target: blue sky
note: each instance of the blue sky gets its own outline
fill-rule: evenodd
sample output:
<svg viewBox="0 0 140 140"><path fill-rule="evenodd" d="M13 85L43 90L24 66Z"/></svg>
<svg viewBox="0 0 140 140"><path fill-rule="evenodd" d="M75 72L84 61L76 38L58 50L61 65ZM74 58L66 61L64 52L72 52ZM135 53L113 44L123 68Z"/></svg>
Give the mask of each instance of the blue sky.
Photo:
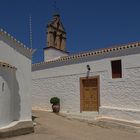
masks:
<svg viewBox="0 0 140 140"><path fill-rule="evenodd" d="M70 53L74 53L93 50L101 48L111 47L112 46L131 42L140 41L140 0L57 0L57 5L58 5L63 24L66 29L67 35L67 49ZM43 61L43 48L46 47L46 33L45 35L46 28L46 24L52 19L53 11L53 0L1 0L0 9L0 27L4 29L15 37L29 47L29 16L31 13L32 17L33 43L33 48L36 48L37 50L33 57L33 63Z"/></svg>

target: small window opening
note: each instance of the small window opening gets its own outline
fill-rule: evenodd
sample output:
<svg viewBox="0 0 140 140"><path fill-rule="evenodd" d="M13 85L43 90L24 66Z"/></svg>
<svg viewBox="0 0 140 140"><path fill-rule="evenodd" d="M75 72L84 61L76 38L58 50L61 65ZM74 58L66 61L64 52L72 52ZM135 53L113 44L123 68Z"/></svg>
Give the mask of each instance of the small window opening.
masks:
<svg viewBox="0 0 140 140"><path fill-rule="evenodd" d="M2 84L2 92L4 92L4 81Z"/></svg>
<svg viewBox="0 0 140 140"><path fill-rule="evenodd" d="M63 38L61 33L60 36L60 44L59 48L61 49L62 40Z"/></svg>
<svg viewBox="0 0 140 140"><path fill-rule="evenodd" d="M111 61L112 74L112 78L122 78L122 69L121 60L114 60L116 61Z"/></svg>

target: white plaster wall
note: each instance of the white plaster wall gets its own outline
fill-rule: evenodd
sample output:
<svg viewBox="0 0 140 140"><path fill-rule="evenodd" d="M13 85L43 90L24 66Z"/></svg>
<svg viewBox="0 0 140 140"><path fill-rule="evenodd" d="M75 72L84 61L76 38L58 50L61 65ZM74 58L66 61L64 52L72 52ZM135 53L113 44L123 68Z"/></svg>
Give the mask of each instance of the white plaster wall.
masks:
<svg viewBox="0 0 140 140"><path fill-rule="evenodd" d="M14 120L31 120L31 105L30 100L31 100L30 96L31 90L31 60L22 54L18 52L16 48L8 46L12 44L10 44L6 42L1 39L0 40L0 60L1 60L5 62L10 64L11 65L16 67L17 69L15 76L15 80L14 84L15 88L14 95L14 108L15 108L14 112L16 112L14 118Z"/></svg>
<svg viewBox="0 0 140 140"><path fill-rule="evenodd" d="M14 77L12 77L16 74L14 74L14 70L6 68L0 67L0 126L6 125L12 121L14 117L14 111L13 113L14 109L13 111L14 104L13 100L14 92L13 93L14 89L13 82Z"/></svg>
<svg viewBox="0 0 140 140"><path fill-rule="evenodd" d="M44 52L44 61L46 61L56 59L63 56L67 56L68 54L65 52L60 51L56 49L50 48L49 49L45 49Z"/></svg>
<svg viewBox="0 0 140 140"><path fill-rule="evenodd" d="M81 95L77 94L77 89L79 89L79 83L78 85L79 79L75 76L66 76L68 77L50 78L39 80L38 79L33 81L33 88L34 86L35 90L33 90L32 99L33 97L33 106L38 108L39 107L45 107L50 110L51 108L51 104L50 106L49 100L51 97L56 96L60 98L61 102L61 110L66 111L78 111L79 109L79 100L80 96ZM73 104L73 105L71 104L72 102ZM75 108L72 107L75 106ZM51 84L51 89L50 87Z"/></svg>
<svg viewBox="0 0 140 140"><path fill-rule="evenodd" d="M88 62L80 61L80 63L70 64L62 65L64 66L51 67L41 70L34 70L32 73L32 80L33 84L32 89L33 89L32 98L32 104L33 108L38 108L51 109L51 106L49 102L50 98L54 96L60 97L61 101L61 107L62 111L73 112L80 112L80 84L79 77L87 77L87 72L86 65L89 64L91 69L89 76L95 76L100 75L100 107L99 114L102 116L108 116L116 118L120 117L122 119L129 120L133 120L140 121L139 113L140 111L140 60L139 62L140 56L140 48L136 49L127 50L126 52L118 52L118 54L110 53L109 57L104 55L99 58L90 58L85 60ZM112 79L111 70L111 63L110 65L111 60L116 60L121 58L122 62L122 73L123 77L120 79ZM120 107L122 111L119 114ZM133 118L129 116L133 114ZM129 111L130 115L127 115ZM112 107L114 111L113 114Z"/></svg>
<svg viewBox="0 0 140 140"><path fill-rule="evenodd" d="M100 62L96 63L96 62L83 63L72 65L68 65L59 67L51 68L43 70L37 71L32 72L32 80L33 84L32 88L32 103L33 108L41 108L50 110L51 108L50 102L49 101L51 97L56 96L60 98L61 100L61 111L74 112L80 112L80 77L86 77L87 75L87 70L86 65L89 64L90 64L92 70L90 74L90 76L94 76L102 74L105 70L105 68L102 69L102 72L101 70L102 64L103 62L101 60Z"/></svg>
<svg viewBox="0 0 140 140"><path fill-rule="evenodd" d="M103 79L102 83L101 94L101 102L100 113L102 116L106 116L115 118L120 119L124 119L132 121L140 121L140 67L131 67L125 68L125 65L123 72L125 72L123 75L125 76L121 79L112 79L108 80L107 77ZM124 63L125 63L125 61L123 61Z"/></svg>

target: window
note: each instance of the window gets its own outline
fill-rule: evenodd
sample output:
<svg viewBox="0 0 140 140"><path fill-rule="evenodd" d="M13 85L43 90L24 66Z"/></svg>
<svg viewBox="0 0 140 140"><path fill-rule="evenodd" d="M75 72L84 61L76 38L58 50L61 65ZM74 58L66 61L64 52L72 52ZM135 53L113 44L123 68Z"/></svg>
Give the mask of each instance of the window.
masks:
<svg viewBox="0 0 140 140"><path fill-rule="evenodd" d="M121 60L114 60L116 61L111 61L112 74L112 78L122 78L122 69Z"/></svg>

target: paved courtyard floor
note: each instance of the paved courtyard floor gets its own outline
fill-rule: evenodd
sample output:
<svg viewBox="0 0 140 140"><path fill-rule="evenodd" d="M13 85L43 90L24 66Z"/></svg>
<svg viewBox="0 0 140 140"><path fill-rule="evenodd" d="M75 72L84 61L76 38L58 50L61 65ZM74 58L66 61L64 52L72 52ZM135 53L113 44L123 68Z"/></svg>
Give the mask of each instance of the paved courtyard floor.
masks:
<svg viewBox="0 0 140 140"><path fill-rule="evenodd" d="M109 129L96 126L88 124L87 122L83 122L76 120L72 120L65 118L61 116L55 115L56 114L40 111L33 111L33 116L37 117L35 120L37 124L35 127L35 133L21 136L11 138L7 138L4 140L140 140L140 133L136 133L118 130L119 129Z"/></svg>

